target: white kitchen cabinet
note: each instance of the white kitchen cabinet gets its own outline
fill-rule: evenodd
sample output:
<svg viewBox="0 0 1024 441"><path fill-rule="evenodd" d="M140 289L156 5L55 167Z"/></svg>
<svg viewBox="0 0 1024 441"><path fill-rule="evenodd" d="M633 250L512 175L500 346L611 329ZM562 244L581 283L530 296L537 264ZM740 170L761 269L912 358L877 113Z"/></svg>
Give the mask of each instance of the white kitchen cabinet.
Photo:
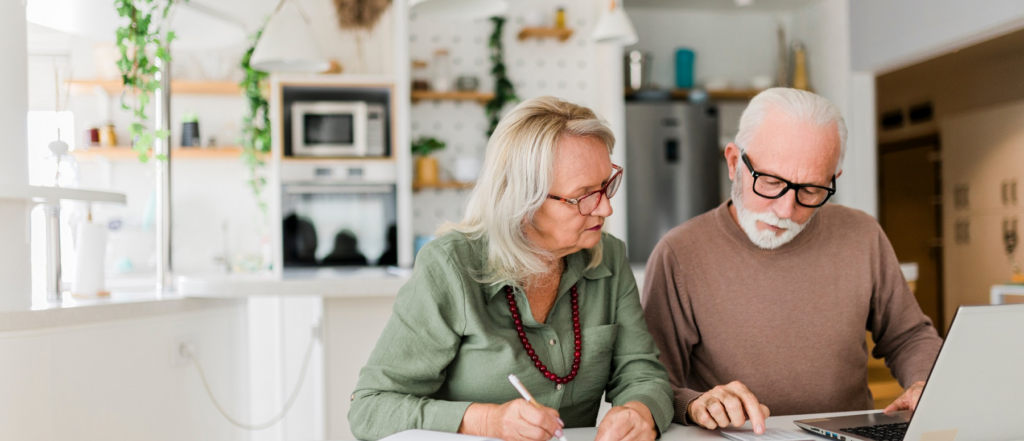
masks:
<svg viewBox="0 0 1024 441"><path fill-rule="evenodd" d="M990 286L1007 282L1012 274L1013 264L1020 252L1017 248L1011 256L1007 255L1004 240L1004 221L1017 219L1018 243L1024 223L1024 186L1024 127L1024 103L1019 102L951 116L941 123L942 150L944 266L944 305L947 327L959 305L988 303Z"/></svg>

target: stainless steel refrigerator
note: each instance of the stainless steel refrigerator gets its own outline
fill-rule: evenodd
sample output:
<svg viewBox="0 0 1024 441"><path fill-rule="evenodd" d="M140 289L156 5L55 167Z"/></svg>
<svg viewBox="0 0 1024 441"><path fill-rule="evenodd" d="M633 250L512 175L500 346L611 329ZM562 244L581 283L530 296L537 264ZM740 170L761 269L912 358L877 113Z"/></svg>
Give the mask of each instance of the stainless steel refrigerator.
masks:
<svg viewBox="0 0 1024 441"><path fill-rule="evenodd" d="M645 263L657 243L668 231L682 223L717 206L719 202L719 174L721 155L718 145L719 128L717 107L710 103L696 104L669 101L659 102L630 101L626 103L626 176L628 235L628 255L631 262Z"/></svg>

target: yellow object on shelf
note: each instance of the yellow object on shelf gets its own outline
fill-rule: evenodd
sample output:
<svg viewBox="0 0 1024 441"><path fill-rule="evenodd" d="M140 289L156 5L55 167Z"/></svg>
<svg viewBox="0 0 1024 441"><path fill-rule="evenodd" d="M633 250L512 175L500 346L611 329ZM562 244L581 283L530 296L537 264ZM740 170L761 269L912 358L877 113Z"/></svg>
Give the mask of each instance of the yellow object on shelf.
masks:
<svg viewBox="0 0 1024 441"><path fill-rule="evenodd" d="M416 162L416 174L415 185L422 187L430 187L438 185L439 181L439 167L436 159L428 156L420 156Z"/></svg>

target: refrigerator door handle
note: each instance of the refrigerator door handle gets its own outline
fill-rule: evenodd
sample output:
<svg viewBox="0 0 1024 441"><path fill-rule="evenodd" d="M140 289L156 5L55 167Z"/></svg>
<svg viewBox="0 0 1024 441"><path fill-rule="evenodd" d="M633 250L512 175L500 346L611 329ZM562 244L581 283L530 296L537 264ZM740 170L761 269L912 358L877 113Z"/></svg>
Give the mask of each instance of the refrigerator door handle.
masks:
<svg viewBox="0 0 1024 441"><path fill-rule="evenodd" d="M664 143L664 149L665 159L667 163L675 164L679 162L679 145L678 140L674 139L666 139Z"/></svg>

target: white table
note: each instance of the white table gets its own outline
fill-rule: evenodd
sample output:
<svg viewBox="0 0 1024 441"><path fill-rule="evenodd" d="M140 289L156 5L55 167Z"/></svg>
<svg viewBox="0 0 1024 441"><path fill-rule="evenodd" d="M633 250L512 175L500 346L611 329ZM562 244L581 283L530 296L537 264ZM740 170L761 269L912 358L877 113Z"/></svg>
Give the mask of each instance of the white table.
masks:
<svg viewBox="0 0 1024 441"><path fill-rule="evenodd" d="M668 430L662 434L661 441L702 440L716 440L720 441L727 440L716 431L708 430L698 427L672 424ZM784 429L805 435L809 438L825 440L829 438L812 434L797 427L792 421L804 419L832 417L854 414L865 413L862 411L856 412L828 413L823 414L770 417L766 420L766 427L774 429ZM595 439L597 428L566 429L565 434L569 441L589 441ZM749 422L744 426L747 430L752 428Z"/></svg>
<svg viewBox="0 0 1024 441"><path fill-rule="evenodd" d="M827 413L820 414L771 417L766 420L766 427L773 429L786 429L806 436L810 439L817 439L826 440L830 438L809 433L799 428L792 422L796 420L832 417L863 413L864 411ZM661 441L719 440L727 440L717 432L697 427L672 424L668 430L662 434ZM565 430L565 436L570 441L593 441L596 435L597 428L579 428ZM751 429L749 421L744 427Z"/></svg>

